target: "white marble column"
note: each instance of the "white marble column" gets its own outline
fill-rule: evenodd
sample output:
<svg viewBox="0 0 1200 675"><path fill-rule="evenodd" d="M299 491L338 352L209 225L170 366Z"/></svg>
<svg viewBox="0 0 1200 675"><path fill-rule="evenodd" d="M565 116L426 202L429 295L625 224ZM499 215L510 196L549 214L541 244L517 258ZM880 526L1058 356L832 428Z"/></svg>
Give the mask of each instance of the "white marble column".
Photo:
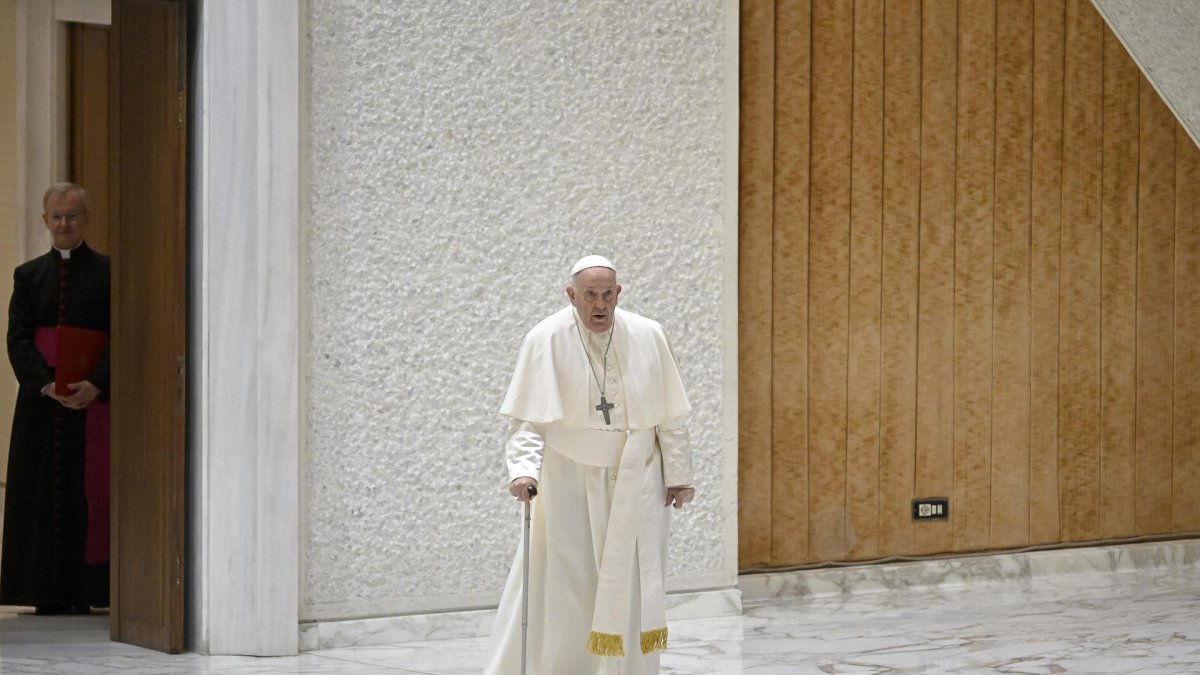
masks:
<svg viewBox="0 0 1200 675"><path fill-rule="evenodd" d="M196 84L193 96L195 135L193 157L191 432L190 649L213 654L281 655L296 653L298 637L299 344L300 326L300 30L303 4L288 0L208 0L200 4Z"/></svg>

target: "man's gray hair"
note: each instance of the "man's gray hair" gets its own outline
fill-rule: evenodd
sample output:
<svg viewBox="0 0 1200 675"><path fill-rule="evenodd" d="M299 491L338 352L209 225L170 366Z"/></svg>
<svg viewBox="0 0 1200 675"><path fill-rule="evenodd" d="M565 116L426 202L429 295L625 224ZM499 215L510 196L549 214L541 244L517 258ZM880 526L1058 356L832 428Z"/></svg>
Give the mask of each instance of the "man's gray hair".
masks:
<svg viewBox="0 0 1200 675"><path fill-rule="evenodd" d="M43 210L48 212L48 206L50 198L72 193L78 194L85 213L89 212L88 196L88 192L81 186L72 182L59 182L50 186L45 192L43 198Z"/></svg>

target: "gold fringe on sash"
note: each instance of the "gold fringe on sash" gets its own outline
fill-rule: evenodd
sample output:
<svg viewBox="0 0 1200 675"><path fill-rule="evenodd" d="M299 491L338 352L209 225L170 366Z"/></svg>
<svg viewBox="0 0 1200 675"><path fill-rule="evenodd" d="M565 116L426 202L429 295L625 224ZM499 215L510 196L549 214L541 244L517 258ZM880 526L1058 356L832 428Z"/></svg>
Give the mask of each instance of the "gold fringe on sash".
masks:
<svg viewBox="0 0 1200 675"><path fill-rule="evenodd" d="M665 627L641 633L641 650L643 654L647 654L665 649L667 645L668 629Z"/></svg>
<svg viewBox="0 0 1200 675"><path fill-rule="evenodd" d="M587 648L590 653L599 656L624 656L623 640L622 635L602 633L592 631L589 638Z"/></svg>

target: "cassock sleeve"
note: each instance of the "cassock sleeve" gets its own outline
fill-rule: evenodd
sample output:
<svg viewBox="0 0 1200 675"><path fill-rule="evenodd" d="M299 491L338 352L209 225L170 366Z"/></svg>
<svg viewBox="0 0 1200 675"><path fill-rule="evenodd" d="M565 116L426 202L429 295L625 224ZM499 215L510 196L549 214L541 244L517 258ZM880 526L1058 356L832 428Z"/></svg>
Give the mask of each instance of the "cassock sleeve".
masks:
<svg viewBox="0 0 1200 675"><path fill-rule="evenodd" d="M55 380L50 370L34 343L35 326L34 289L31 279L23 279L19 271L14 276L14 286L9 308L9 324L7 334L7 344L9 359L20 386L21 393L27 396L40 396L42 388Z"/></svg>
<svg viewBox="0 0 1200 675"><path fill-rule="evenodd" d="M515 418L509 418L509 426L506 436L505 453L510 482L521 477L528 477L539 480L545 442L543 437L534 424Z"/></svg>
<svg viewBox="0 0 1200 675"><path fill-rule="evenodd" d="M682 415L657 426L656 431L662 456L665 485L669 487L693 487L694 481L690 439L685 424L687 415Z"/></svg>

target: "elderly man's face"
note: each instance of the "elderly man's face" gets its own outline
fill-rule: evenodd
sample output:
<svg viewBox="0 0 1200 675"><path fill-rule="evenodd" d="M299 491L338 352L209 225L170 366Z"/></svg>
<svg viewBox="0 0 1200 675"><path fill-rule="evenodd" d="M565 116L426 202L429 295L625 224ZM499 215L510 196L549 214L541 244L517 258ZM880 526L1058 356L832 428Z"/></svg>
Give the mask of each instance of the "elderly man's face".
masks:
<svg viewBox="0 0 1200 675"><path fill-rule="evenodd" d="M48 199L46 212L42 215L45 224L52 237L54 246L60 249L72 249L82 241L89 219L89 215L82 202L80 195L76 192L67 192L53 195Z"/></svg>
<svg viewBox="0 0 1200 675"><path fill-rule="evenodd" d="M583 270L577 275L573 286L568 286L566 291L585 328L596 333L603 333L611 328L621 286L616 283L616 275L614 271L605 267L591 267Z"/></svg>

